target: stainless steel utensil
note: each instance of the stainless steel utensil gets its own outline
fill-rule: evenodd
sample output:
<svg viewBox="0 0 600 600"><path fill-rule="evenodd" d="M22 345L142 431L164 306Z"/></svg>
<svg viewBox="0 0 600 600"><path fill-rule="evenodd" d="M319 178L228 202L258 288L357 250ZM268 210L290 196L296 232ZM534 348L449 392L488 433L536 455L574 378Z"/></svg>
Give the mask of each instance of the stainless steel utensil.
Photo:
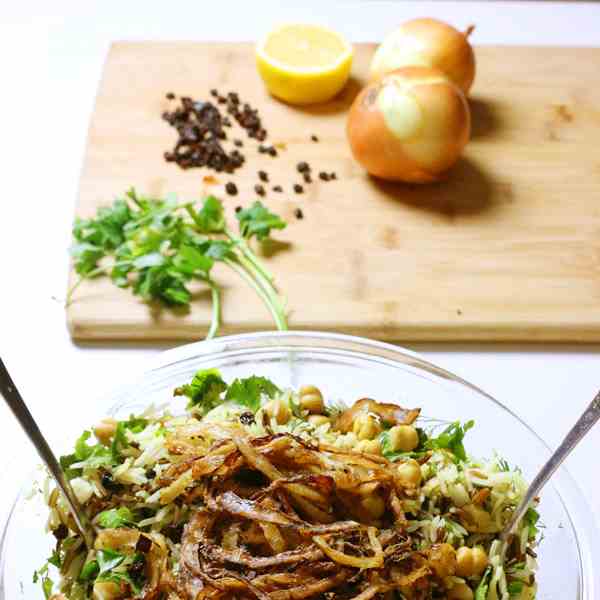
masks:
<svg viewBox="0 0 600 600"><path fill-rule="evenodd" d="M506 541L516 528L533 500L560 465L600 418L600 391L591 402L575 424L565 437L563 441L544 465L531 483L521 502L514 512L511 519L506 525L501 533L501 540Z"/></svg>
<svg viewBox="0 0 600 600"><path fill-rule="evenodd" d="M63 493L69 505L76 524L80 531L88 548L92 548L95 537L95 530L89 521L77 499L69 482L65 476L60 465L20 394L13 382L2 360L0 358L0 393L10 408L23 429L36 449L39 455L56 481L60 489Z"/></svg>

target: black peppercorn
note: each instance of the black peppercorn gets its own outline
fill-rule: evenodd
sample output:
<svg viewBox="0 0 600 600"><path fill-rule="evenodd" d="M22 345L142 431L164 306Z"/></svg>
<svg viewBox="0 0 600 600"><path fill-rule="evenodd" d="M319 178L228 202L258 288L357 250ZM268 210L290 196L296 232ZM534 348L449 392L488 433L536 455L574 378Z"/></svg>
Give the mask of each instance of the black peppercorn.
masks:
<svg viewBox="0 0 600 600"><path fill-rule="evenodd" d="M300 194L304 192L303 187L299 184L294 184L293 188L295 193Z"/></svg>
<svg viewBox="0 0 600 600"><path fill-rule="evenodd" d="M303 219L303 215L304 216L302 211L300 208L296 208L294 212L295 217L298 219Z"/></svg>
<svg viewBox="0 0 600 600"><path fill-rule="evenodd" d="M264 196L265 195L265 191L264 187L260 184L256 184L254 187L254 191L260 196Z"/></svg>
<svg viewBox="0 0 600 600"><path fill-rule="evenodd" d="M238 191L236 184L232 182L228 182L225 187L225 191L230 195L237 195Z"/></svg>
<svg viewBox="0 0 600 600"><path fill-rule="evenodd" d="M259 172L258 170L258 175L259 179L263 182L268 182L269 180L268 175L265 171L261 170Z"/></svg>

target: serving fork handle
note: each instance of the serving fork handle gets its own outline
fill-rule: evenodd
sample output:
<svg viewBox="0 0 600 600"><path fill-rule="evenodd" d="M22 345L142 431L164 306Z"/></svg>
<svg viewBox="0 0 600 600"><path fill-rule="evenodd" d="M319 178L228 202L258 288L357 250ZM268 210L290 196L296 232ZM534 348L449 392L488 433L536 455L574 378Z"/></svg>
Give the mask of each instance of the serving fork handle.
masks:
<svg viewBox="0 0 600 600"><path fill-rule="evenodd" d="M92 548L95 536L95 531L75 495L72 488L55 456L20 394L3 362L0 357L0 393L11 410L53 477L66 499L77 526L88 548Z"/></svg>
<svg viewBox="0 0 600 600"><path fill-rule="evenodd" d="M565 437L562 442L538 473L529 486L522 500L515 510L510 520L503 529L500 537L503 542L514 532L532 502L536 498L543 487L560 465L600 418L600 391L598 393Z"/></svg>

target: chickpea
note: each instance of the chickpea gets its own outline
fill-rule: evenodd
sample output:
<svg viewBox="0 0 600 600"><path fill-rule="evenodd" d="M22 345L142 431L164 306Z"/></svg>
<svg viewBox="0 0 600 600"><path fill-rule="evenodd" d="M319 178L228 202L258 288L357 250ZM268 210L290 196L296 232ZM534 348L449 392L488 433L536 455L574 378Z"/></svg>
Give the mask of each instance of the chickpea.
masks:
<svg viewBox="0 0 600 600"><path fill-rule="evenodd" d="M353 432L359 440L371 440L380 433L382 429L379 420L373 415L362 413L357 416L353 425Z"/></svg>
<svg viewBox="0 0 600 600"><path fill-rule="evenodd" d="M486 551L481 547L478 546L473 548L473 557L474 575L481 575L484 571L488 565L489 560Z"/></svg>
<svg viewBox="0 0 600 600"><path fill-rule="evenodd" d="M373 519L378 519L384 514L385 510L385 503L379 494L375 493L365 497L361 499L361 503L362 507L366 510Z"/></svg>
<svg viewBox="0 0 600 600"><path fill-rule="evenodd" d="M324 410L324 403L321 391L316 386L310 385L302 386L299 391L299 403L301 408L312 414L321 414Z"/></svg>
<svg viewBox="0 0 600 600"><path fill-rule="evenodd" d="M92 596L95 600L115 600L122 597L119 585L113 582L107 582L98 582L94 584Z"/></svg>
<svg viewBox="0 0 600 600"><path fill-rule="evenodd" d="M456 574L462 577L469 577L475 575L480 575L485 569L488 563L488 558L486 552L480 547L471 548L465 547L461 547L457 552L457 567Z"/></svg>
<svg viewBox="0 0 600 600"><path fill-rule="evenodd" d="M444 543L432 545L429 551L429 563L436 576L440 578L444 578L454 574L456 571L456 564L457 562L455 550L450 544Z"/></svg>
<svg viewBox="0 0 600 600"><path fill-rule="evenodd" d="M329 418L323 415L309 415L308 420L308 422L317 427L321 426L325 424L330 424L330 422Z"/></svg>
<svg viewBox="0 0 600 600"><path fill-rule="evenodd" d="M471 577L474 573L474 559L472 549L467 547L462 547L458 549L456 554L457 564L456 574L461 577Z"/></svg>
<svg viewBox="0 0 600 600"><path fill-rule="evenodd" d="M414 459L410 459L399 464L396 470L397 481L403 486L408 487L416 487L420 485L422 477L420 465Z"/></svg>
<svg viewBox="0 0 600 600"><path fill-rule="evenodd" d="M94 432L95 436L101 444L106 446L110 445L111 441L115 434L117 425L117 421L112 418L104 418L99 424L94 427Z"/></svg>
<svg viewBox="0 0 600 600"><path fill-rule="evenodd" d="M467 584L463 583L457 583L448 591L447 596L448 600L473 600L474 595L472 590Z"/></svg>
<svg viewBox="0 0 600 600"><path fill-rule="evenodd" d="M274 418L279 425L282 425L288 422L291 416L291 412L287 403L281 400L280 398L275 398L277 399L272 400L265 405L264 409L266 413L270 418Z"/></svg>
<svg viewBox="0 0 600 600"><path fill-rule="evenodd" d="M375 454L379 455L381 452L381 448L378 440L361 440L355 445L355 450L359 452L371 454Z"/></svg>
<svg viewBox="0 0 600 600"><path fill-rule="evenodd" d="M397 452L409 452L415 449L418 445L419 439L417 430L412 425L398 425L393 427L389 431L389 443L392 451Z"/></svg>

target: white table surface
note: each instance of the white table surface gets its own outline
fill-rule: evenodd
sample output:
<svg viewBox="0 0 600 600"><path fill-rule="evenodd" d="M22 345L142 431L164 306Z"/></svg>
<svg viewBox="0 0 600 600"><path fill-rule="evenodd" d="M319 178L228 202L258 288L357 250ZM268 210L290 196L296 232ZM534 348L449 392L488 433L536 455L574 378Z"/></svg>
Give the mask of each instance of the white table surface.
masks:
<svg viewBox="0 0 600 600"><path fill-rule="evenodd" d="M3 3L0 9L0 168L0 353L52 443L64 447L71 444L77 430L107 409L97 400L144 367L164 347L114 344L76 345L68 337L61 300L65 293L71 222L88 123L101 70L111 39L251 40L278 21L312 20L332 26L355 41L378 39L395 24L414 16L437 16L461 27L474 23L478 26L471 40L478 44L519 44L600 46L600 4L524 2L351 2L341 5L330 0L315 2L269 2L238 0L215 2L196 0L189 2L127 1L79 2L29 0ZM430 359L484 388L530 423L549 444L556 445L578 415L600 387L600 346L452 345L411 345ZM4 520L11 502L36 458L7 409L0 403L0 523ZM568 460L568 467L600 522L600 481L598 465L600 430L598 426Z"/></svg>

